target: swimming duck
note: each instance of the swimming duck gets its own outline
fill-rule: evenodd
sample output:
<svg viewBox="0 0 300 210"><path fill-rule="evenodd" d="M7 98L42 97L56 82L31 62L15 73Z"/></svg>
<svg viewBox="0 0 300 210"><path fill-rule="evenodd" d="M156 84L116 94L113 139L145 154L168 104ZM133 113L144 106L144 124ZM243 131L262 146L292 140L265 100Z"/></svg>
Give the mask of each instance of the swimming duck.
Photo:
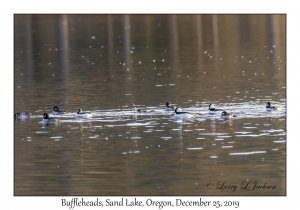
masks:
<svg viewBox="0 0 300 210"><path fill-rule="evenodd" d="M187 118L193 117L193 115L188 112L182 112L180 108L177 107L175 110L174 115L174 117L178 117Z"/></svg>
<svg viewBox="0 0 300 210"><path fill-rule="evenodd" d="M215 109L215 108L214 104L210 104L209 107L209 114L220 114L225 110L219 109Z"/></svg>
<svg viewBox="0 0 300 210"><path fill-rule="evenodd" d="M14 116L15 119L19 119L18 118L22 119L26 119L32 117L31 113L23 112L18 112L20 113L15 113Z"/></svg>
<svg viewBox="0 0 300 210"><path fill-rule="evenodd" d="M83 112L81 108L79 108L77 113L76 116L79 117L85 118L89 118L93 116L90 112Z"/></svg>
<svg viewBox="0 0 300 210"><path fill-rule="evenodd" d="M59 115L69 113L66 111L59 110L59 109L56 105L55 107L54 105L52 114L55 115Z"/></svg>
<svg viewBox="0 0 300 210"><path fill-rule="evenodd" d="M177 106L172 106L168 101L166 104L165 110L168 111L175 111L176 107Z"/></svg>
<svg viewBox="0 0 300 210"><path fill-rule="evenodd" d="M139 108L137 110L135 107L135 112L137 113L141 113L146 112L146 111Z"/></svg>
<svg viewBox="0 0 300 210"><path fill-rule="evenodd" d="M42 120L43 124L54 123L60 122L59 121L59 120L55 118L51 117L48 117L50 116L46 113L44 113L43 118L43 122Z"/></svg>
<svg viewBox="0 0 300 210"><path fill-rule="evenodd" d="M228 118L237 117L237 116L230 113L226 111L223 111L221 114L221 118Z"/></svg>
<svg viewBox="0 0 300 210"><path fill-rule="evenodd" d="M281 109L277 106L271 106L271 103L269 102L267 102L267 106L266 107L267 111L276 110L278 110Z"/></svg>

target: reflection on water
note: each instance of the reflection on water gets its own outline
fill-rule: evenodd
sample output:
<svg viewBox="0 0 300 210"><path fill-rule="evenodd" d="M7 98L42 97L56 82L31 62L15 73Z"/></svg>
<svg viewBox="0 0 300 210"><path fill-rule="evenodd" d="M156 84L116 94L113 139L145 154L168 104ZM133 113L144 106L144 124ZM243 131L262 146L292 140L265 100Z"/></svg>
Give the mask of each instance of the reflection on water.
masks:
<svg viewBox="0 0 300 210"><path fill-rule="evenodd" d="M285 15L15 15L14 111L19 112L24 111L32 113L33 118L15 120L14 145L14 195L286 195L286 84ZM247 190L239 189L234 192L207 187L208 182L240 185L245 181L250 184L257 181L261 184L276 185L276 190ZM42 115L46 112L50 114L54 105L63 110L69 110L69 115L57 116L61 122L44 127L42 123ZM190 120L174 119L173 113L163 110L167 101L194 115ZM221 119L219 115L209 115L207 108L210 103L238 116L231 119ZM75 112L80 108L94 115L89 119L76 118ZM268 112L265 108L267 101L279 106L281 110ZM147 111L140 114L135 112L135 107Z"/></svg>

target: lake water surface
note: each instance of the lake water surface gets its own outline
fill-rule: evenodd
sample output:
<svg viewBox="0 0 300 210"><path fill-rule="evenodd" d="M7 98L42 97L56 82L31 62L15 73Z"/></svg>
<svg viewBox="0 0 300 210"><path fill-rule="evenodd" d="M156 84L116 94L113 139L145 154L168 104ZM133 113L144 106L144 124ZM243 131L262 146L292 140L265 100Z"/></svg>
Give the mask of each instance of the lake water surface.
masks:
<svg viewBox="0 0 300 210"><path fill-rule="evenodd" d="M14 195L76 195L80 196L111 195L277 195L286 195L286 15L14 15L14 112L26 111L33 114L33 118L14 121ZM59 117L60 123L43 126L42 116L45 112L51 114L54 105L70 113ZM165 111L164 106L167 101L194 115L191 119L176 119L172 111ZM218 115L209 115L207 106L211 103L238 116L232 119L223 119ZM91 112L94 116L89 119L75 118L78 108ZM268 101L281 107L281 111L266 111L265 106ZM140 114L135 112L135 107L147 111Z"/></svg>

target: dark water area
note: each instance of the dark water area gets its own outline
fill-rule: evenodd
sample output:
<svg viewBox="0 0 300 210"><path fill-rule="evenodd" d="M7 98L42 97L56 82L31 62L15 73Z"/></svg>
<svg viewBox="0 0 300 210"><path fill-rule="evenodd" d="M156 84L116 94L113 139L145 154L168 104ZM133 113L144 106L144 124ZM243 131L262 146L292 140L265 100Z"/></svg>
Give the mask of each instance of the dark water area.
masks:
<svg viewBox="0 0 300 210"><path fill-rule="evenodd" d="M33 114L30 119L14 120L14 195L53 195L57 196L79 195L83 196L108 195L231 195L286 195L286 15L14 15L14 112L26 111ZM60 119L59 123L43 126L42 119L45 112L52 116L52 109L55 105L70 112L62 116L54 116ZM211 103L238 116L232 119L223 119L218 115L209 115L207 106ZM176 119L172 111L164 110L167 101L192 114L191 119ZM76 118L78 108L91 112L94 117L86 119ZM282 109L274 111L266 111L266 105L269 101ZM140 114L135 112L135 107L147 111ZM234 191L230 186L238 186Z"/></svg>

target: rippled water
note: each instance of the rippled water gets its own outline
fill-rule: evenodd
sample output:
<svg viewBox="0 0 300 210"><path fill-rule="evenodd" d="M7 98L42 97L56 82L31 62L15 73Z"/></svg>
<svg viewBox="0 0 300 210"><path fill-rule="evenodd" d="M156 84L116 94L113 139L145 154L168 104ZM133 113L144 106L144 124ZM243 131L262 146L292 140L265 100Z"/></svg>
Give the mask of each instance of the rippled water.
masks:
<svg viewBox="0 0 300 210"><path fill-rule="evenodd" d="M15 31L14 112L26 111L32 113L33 118L16 120L14 124L14 195L286 195L286 118L285 31L285 16L279 15L100 15L60 15L15 15ZM62 116L54 116L60 119L59 123L43 126L42 113L51 113L54 105L70 112ZM245 181L252 186L255 182L277 187L273 189L263 189L247 190L239 188L234 191L225 189L225 185L241 185ZM167 101L194 115L189 119L176 119L172 111L165 111L164 106ZM223 119L218 115L208 114L208 106L211 103L238 116L231 119ZM75 118L78 107L94 115L90 119ZM265 107L268 100L282 108L276 111L266 111ZM136 113L134 108L140 108L146 112ZM208 183L214 183L213 189L208 187Z"/></svg>

